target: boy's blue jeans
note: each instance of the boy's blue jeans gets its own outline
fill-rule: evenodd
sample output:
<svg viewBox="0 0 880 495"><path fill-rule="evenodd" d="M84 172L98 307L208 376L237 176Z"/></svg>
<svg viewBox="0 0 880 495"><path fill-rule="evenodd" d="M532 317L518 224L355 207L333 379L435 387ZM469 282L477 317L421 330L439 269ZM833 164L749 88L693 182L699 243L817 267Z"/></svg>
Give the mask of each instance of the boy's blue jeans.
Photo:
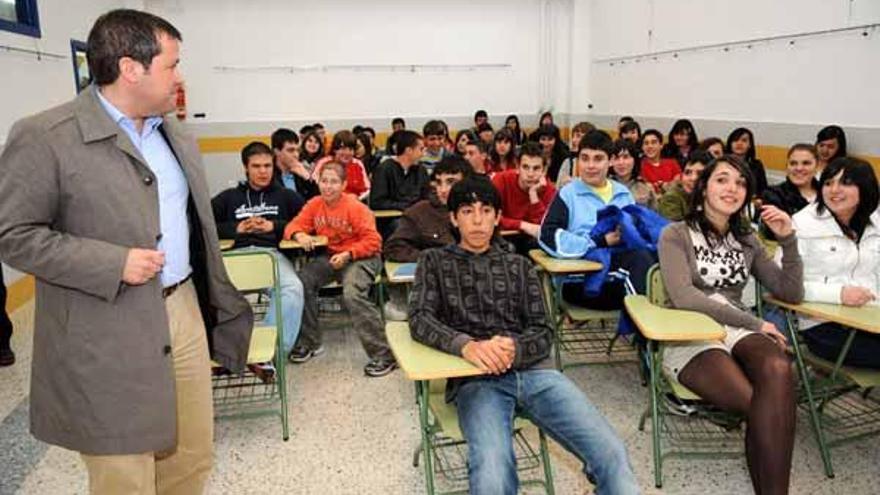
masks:
<svg viewBox="0 0 880 495"><path fill-rule="evenodd" d="M481 495L516 494L519 484L516 469L512 434L514 415L519 414L528 418L552 438L584 463L584 472L595 480L597 494L637 494L639 490L624 446L610 425L576 385L555 369L539 369L522 371L512 371L499 376L486 376L469 379L459 387L455 400L460 422L468 447L470 494Z"/></svg>

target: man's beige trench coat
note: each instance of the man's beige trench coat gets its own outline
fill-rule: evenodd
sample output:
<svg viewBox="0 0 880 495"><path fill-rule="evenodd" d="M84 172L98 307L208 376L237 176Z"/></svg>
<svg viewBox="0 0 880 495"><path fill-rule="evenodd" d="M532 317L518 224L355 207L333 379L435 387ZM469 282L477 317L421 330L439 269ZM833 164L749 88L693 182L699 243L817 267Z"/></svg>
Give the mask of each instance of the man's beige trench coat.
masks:
<svg viewBox="0 0 880 495"><path fill-rule="evenodd" d="M32 434L43 441L90 454L125 454L167 450L176 444L176 403L168 320L158 276L143 286L125 286L121 280L128 249L134 247L155 249L160 232L157 180L123 130L112 121L90 86L72 101L15 123L0 157L0 260L36 277L36 291L30 410ZM189 216L193 277L207 329L212 358L230 369L239 370L245 365L253 318L249 306L229 282L221 258L203 167L195 141L173 120L165 119L162 128L186 176L191 195Z"/></svg>

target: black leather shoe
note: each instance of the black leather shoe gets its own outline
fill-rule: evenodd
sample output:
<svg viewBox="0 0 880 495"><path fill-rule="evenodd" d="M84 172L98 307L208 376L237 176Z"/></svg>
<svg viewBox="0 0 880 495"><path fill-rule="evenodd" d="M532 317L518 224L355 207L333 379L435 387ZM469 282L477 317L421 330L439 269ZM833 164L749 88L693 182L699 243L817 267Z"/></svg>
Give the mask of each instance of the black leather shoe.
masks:
<svg viewBox="0 0 880 495"><path fill-rule="evenodd" d="M9 366L15 363L15 355L11 348L0 348L0 367L4 367Z"/></svg>

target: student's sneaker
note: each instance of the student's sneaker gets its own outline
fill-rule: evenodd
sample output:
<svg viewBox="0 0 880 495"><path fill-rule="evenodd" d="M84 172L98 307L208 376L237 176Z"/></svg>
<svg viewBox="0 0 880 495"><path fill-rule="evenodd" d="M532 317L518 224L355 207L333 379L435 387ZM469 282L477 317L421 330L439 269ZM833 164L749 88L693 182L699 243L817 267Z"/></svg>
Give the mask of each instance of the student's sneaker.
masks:
<svg viewBox="0 0 880 495"><path fill-rule="evenodd" d="M697 408L689 404L690 401L684 400L671 393L667 393L664 397L668 411L673 414L681 416L691 416L697 412Z"/></svg>
<svg viewBox="0 0 880 495"><path fill-rule="evenodd" d="M381 377L390 373L399 366L393 358L390 359L378 358L376 359L370 360L364 368L364 373L370 377Z"/></svg>
<svg viewBox="0 0 880 495"><path fill-rule="evenodd" d="M288 359L291 363L299 364L304 363L315 357L324 353L325 349L323 345L321 345L316 348L312 349L302 346L295 346L289 354Z"/></svg>
<svg viewBox="0 0 880 495"><path fill-rule="evenodd" d="M275 366L270 362L265 362L263 363L247 364L248 369L256 375L262 382L267 384L275 382Z"/></svg>
<svg viewBox="0 0 880 495"><path fill-rule="evenodd" d="M408 317L406 310L398 307L393 301L389 301L384 304L383 312L386 320L393 321L407 321Z"/></svg>

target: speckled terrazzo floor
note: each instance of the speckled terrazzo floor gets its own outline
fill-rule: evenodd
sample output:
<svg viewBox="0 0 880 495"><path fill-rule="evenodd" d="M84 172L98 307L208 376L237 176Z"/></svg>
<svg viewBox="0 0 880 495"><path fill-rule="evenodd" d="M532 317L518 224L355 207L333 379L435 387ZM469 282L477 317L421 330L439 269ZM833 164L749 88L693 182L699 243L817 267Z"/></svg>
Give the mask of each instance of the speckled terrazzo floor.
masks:
<svg viewBox="0 0 880 495"><path fill-rule="evenodd" d="M328 353L302 366L290 365L291 415L291 439L283 443L279 421L273 418L219 422L216 431L216 462L208 493L215 494L424 494L423 471L412 467L412 453L419 440L412 384L398 372L381 379L366 379L361 372L366 359L354 333L333 328L325 333ZM27 432L29 370L33 303L23 306L12 315L16 328L13 344L19 360L13 368L0 368L0 494L87 494L87 479L78 454L37 442ZM653 487L650 435L636 430L645 395L633 366L579 368L567 372L606 415L626 443L644 493L695 494L736 494L752 492L743 459L686 462L673 459L665 464L663 490ZM833 450L837 476L833 481L824 477L818 452L805 415L800 414L790 492L798 494L880 494L880 441L876 438ZM579 463L556 444L550 443L557 491L561 495L590 493L592 489L580 473Z"/></svg>

